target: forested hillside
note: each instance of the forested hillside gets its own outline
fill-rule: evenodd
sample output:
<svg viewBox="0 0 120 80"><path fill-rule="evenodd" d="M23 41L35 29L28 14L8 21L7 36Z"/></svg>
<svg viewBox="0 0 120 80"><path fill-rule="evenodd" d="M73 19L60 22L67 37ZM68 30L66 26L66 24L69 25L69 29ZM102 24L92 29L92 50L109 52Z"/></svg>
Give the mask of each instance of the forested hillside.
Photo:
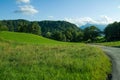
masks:
<svg viewBox="0 0 120 80"><path fill-rule="evenodd" d="M79 42L83 41L88 42L99 42L104 40L103 38L101 41L101 38L99 38L101 35L102 34L100 30L95 26L89 26L84 29L81 29L74 24L70 23L71 22L61 21L29 21L21 19L17 20L4 20L0 21L0 30L3 31L21 32L34 34L42 36L48 38L60 41L69 42Z"/></svg>
<svg viewBox="0 0 120 80"><path fill-rule="evenodd" d="M73 41L71 42L81 41L83 36L82 30L79 28L74 24L64 21L40 21L42 22L38 22L41 27L42 35L45 37L51 38L56 40L65 41Z"/></svg>
<svg viewBox="0 0 120 80"><path fill-rule="evenodd" d="M83 37L83 34L81 30L74 24L64 21L29 21L20 19L18 20L6 20L0 21L1 28L0 30L7 30L15 32L20 32L31 33L44 36L45 37L61 41L65 41L74 42L81 41Z"/></svg>
<svg viewBox="0 0 120 80"><path fill-rule="evenodd" d="M110 24L106 27L104 31L105 35L106 41L119 41L120 39L120 22L115 22L111 24Z"/></svg>

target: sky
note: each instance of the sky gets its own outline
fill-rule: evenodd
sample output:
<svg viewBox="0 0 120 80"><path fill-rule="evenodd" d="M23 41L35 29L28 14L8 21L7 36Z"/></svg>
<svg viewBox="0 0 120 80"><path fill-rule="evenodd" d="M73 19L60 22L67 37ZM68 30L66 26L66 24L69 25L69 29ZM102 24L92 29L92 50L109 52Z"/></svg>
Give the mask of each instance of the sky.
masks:
<svg viewBox="0 0 120 80"><path fill-rule="evenodd" d="M62 20L74 23L79 26L83 25L87 23L98 24L107 24L111 23L115 21L120 21L120 0L0 0L0 20L9 20L20 19L24 19L32 21L50 20Z"/></svg>

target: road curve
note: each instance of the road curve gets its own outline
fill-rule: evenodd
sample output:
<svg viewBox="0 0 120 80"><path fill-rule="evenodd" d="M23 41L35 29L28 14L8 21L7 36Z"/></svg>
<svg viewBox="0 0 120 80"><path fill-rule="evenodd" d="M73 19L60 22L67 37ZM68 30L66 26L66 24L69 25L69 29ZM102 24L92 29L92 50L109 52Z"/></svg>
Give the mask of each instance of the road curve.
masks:
<svg viewBox="0 0 120 80"><path fill-rule="evenodd" d="M110 58L112 62L112 80L120 80L120 48L111 47L101 46L100 46L96 45L99 47L104 51L105 51L105 52ZM96 46L95 44L94 46Z"/></svg>

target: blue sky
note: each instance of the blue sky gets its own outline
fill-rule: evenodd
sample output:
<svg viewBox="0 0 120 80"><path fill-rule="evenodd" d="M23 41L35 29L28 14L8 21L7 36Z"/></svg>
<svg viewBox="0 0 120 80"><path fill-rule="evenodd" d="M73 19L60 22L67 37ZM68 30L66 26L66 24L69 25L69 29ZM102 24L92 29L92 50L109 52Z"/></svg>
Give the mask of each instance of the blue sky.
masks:
<svg viewBox="0 0 120 80"><path fill-rule="evenodd" d="M65 20L74 23L78 25L82 25L86 23L104 24L112 23L112 22L116 21L120 21L120 0L0 0L0 20L17 19L26 19L31 21L38 20L36 21L47 20Z"/></svg>

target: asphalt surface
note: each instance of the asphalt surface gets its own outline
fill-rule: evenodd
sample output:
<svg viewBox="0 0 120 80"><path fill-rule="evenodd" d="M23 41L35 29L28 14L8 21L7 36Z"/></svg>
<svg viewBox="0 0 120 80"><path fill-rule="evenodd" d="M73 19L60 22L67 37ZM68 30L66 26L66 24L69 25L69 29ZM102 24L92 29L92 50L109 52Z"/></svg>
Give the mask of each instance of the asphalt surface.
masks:
<svg viewBox="0 0 120 80"><path fill-rule="evenodd" d="M112 79L108 79L111 80L120 80L120 48L111 47L101 46L96 45L99 47L109 56L112 62ZM96 46L95 44L94 46Z"/></svg>

